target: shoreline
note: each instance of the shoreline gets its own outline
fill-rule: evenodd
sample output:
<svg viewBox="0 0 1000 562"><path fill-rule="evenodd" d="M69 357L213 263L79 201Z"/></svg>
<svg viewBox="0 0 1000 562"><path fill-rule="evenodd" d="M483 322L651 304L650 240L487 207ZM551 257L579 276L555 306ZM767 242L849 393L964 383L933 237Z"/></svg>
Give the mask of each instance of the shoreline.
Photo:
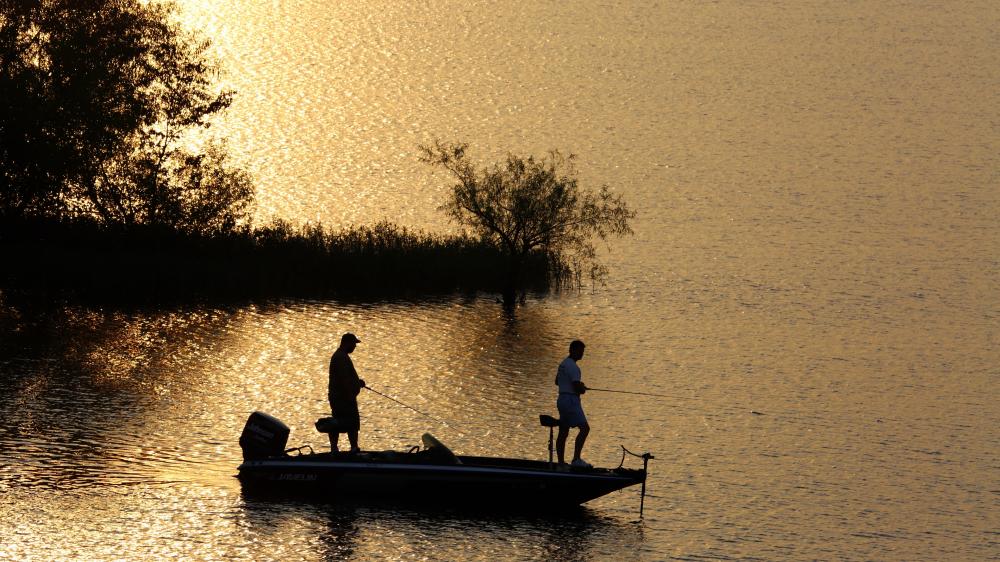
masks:
<svg viewBox="0 0 1000 562"><path fill-rule="evenodd" d="M273 298L404 297L501 292L505 260L496 248L465 236L444 236L411 231L388 222L327 232L322 226L309 225L295 229L285 222L213 236L194 235L152 227L106 227L87 221L35 221L0 225L0 253L4 265L0 280L0 292L5 299L52 300L104 304L141 304L236 301ZM552 275L544 255L533 256L524 272L524 289L529 292L548 292Z"/></svg>

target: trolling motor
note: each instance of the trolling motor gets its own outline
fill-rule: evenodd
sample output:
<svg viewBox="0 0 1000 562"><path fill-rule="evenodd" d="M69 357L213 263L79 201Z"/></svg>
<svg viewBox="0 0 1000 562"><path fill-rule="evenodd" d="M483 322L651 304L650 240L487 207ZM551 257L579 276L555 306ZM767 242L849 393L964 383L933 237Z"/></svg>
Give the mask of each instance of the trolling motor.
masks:
<svg viewBox="0 0 1000 562"><path fill-rule="evenodd" d="M644 500L646 493L646 481L648 473L648 462L656 458L651 453L647 452L640 455L630 451L623 446L621 446L622 450L622 459L619 465L619 468L623 468L626 454L639 458L643 460L643 475L641 487L640 506L640 518L642 517L644 505Z"/></svg>

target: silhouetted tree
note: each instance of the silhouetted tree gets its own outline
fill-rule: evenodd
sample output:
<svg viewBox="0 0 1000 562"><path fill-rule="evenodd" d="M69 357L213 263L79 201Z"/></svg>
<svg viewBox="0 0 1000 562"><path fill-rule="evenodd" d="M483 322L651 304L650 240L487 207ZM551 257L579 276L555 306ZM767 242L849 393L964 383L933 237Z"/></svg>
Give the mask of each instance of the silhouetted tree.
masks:
<svg viewBox="0 0 1000 562"><path fill-rule="evenodd" d="M595 279L603 278L607 269L597 261L593 242L594 236L604 241L610 236L621 236L633 233L628 223L635 215L620 195L614 195L606 185L596 192L579 188L572 163L573 156L565 157L555 150L541 160L509 154L503 163L477 168L466 159L467 144L443 144L437 141L433 147L421 146L421 160L428 164L445 167L458 181L453 188L450 200L441 207L452 219L473 229L478 236L502 250L507 259L504 301L508 306L513 305L521 284L521 271L526 259L535 251L545 252L552 262L558 281L571 277L579 281L584 272Z"/></svg>
<svg viewBox="0 0 1000 562"><path fill-rule="evenodd" d="M183 31L173 20L170 5L134 0L0 0L0 214L45 216L92 215L110 223L166 225L184 230L207 231L229 227L248 219L254 191L246 172L226 169L223 149L211 146L204 154L191 154L180 147L194 131L207 127L210 118L230 105L233 92L217 91L210 82L216 70L205 54L208 44Z"/></svg>

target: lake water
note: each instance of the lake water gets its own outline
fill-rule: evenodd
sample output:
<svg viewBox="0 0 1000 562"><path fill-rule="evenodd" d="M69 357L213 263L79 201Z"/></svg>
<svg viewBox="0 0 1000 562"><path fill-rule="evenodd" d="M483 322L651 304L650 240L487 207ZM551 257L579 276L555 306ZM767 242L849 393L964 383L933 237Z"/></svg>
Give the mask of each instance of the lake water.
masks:
<svg viewBox="0 0 1000 562"><path fill-rule="evenodd" d="M257 180L261 216L339 226L388 220L437 233L453 229L436 209L449 189L449 178L417 161L417 146L438 140L470 142L472 157L488 163L508 153L575 152L582 185L610 185L639 210L633 237L611 243L608 286L530 300L513 318L504 315L492 296L392 302L280 301L241 306L122 311L66 307L42 312L4 307L0 320L0 559L451 560L759 559L770 560L981 560L1000 557L1000 5L987 1L642 2L418 3L181 1L183 19L210 37L238 96L227 118L214 129ZM584 456L599 466L618 465L622 446L654 453L644 518L638 519L638 491L629 490L594 501L572 517L501 516L369 506L263 502L240 496L238 433L251 410L268 411L292 427L291 444L324 445L311 423L325 411L327 361L342 331L361 336L354 363L371 386L450 424L444 426L368 392L361 397L364 448L406 449L428 429L459 453L545 458L547 437L536 415L554 412L553 372L574 337L587 341L583 378L590 386L669 395L663 398L593 392L583 398L593 428Z"/></svg>

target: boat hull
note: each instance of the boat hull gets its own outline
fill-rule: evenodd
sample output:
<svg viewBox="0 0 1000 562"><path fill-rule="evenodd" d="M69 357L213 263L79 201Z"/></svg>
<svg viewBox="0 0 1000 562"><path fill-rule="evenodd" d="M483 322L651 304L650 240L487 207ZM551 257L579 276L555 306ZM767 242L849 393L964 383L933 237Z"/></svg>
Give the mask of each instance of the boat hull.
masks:
<svg viewBox="0 0 1000 562"><path fill-rule="evenodd" d="M559 469L547 462L481 457L456 457L458 462L440 463L405 454L383 456L377 453L363 453L358 455L317 454L279 457L246 461L239 467L239 477L246 490L273 493L288 493L327 498L415 500L441 503L515 507L530 509L573 506L644 481L646 471L626 469Z"/></svg>

